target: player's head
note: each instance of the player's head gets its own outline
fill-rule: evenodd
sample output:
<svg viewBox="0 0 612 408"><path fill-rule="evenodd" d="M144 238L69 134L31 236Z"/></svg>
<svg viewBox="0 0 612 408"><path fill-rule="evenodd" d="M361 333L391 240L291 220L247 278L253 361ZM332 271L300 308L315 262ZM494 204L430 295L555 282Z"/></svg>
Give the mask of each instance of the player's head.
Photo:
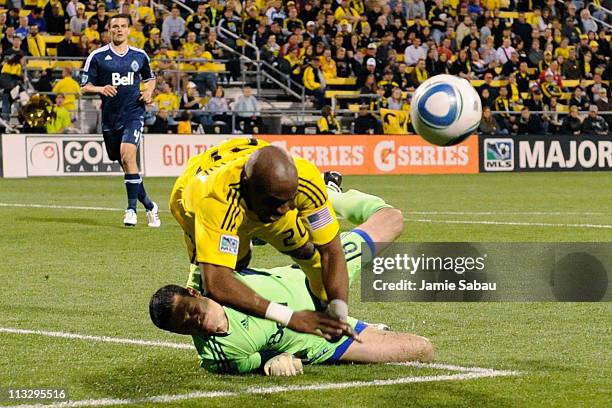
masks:
<svg viewBox="0 0 612 408"><path fill-rule="evenodd" d="M186 288L176 285L166 285L158 290L152 297L149 304L149 309L151 320L158 328L179 334L192 335L206 335L223 332L226 322L225 313L219 304L203 296L192 288Z"/></svg>
<svg viewBox="0 0 612 408"><path fill-rule="evenodd" d="M245 166L242 176L242 184L248 208L255 213L261 222L268 223L276 221L286 213L295 208L294 199L297 193L298 183L298 176L294 161L286 151L276 146L267 146L254 152L249 158Z"/></svg>
<svg viewBox="0 0 612 408"><path fill-rule="evenodd" d="M111 38L112 44L118 45L122 43L127 41L128 37L131 18L129 14L117 14L110 18L109 27Z"/></svg>

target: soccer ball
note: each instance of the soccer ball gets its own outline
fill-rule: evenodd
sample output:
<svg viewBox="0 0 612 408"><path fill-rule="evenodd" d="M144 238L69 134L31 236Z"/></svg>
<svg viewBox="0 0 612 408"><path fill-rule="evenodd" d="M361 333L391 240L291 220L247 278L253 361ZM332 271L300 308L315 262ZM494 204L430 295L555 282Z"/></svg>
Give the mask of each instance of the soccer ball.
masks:
<svg viewBox="0 0 612 408"><path fill-rule="evenodd" d="M466 80L456 76L443 74L432 77L421 84L414 93L411 104L411 117L414 128L418 134L430 143L441 146L448 146L457 144L463 141L477 129L481 121L482 109L479 95L470 83Z"/></svg>

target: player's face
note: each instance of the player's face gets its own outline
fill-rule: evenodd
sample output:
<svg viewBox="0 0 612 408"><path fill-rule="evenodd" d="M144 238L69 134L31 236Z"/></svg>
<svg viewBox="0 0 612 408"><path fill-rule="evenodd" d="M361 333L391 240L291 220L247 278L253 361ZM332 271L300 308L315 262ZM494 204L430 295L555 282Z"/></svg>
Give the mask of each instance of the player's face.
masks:
<svg viewBox="0 0 612 408"><path fill-rule="evenodd" d="M255 194L251 202L251 209L257 216L261 222L266 223L275 222L289 211L295 208L294 200L297 193L297 186L294 190L288 189L288 191L271 192Z"/></svg>
<svg viewBox="0 0 612 408"><path fill-rule="evenodd" d="M111 21L110 27L111 41L115 44L120 44L127 40L127 38L129 31L129 23L127 19L123 18L116 18Z"/></svg>
<svg viewBox="0 0 612 408"><path fill-rule="evenodd" d="M212 300L197 294L194 296L175 296L170 325L173 332L180 334L193 335L206 335L224 332L226 327L226 320L224 312L221 306Z"/></svg>

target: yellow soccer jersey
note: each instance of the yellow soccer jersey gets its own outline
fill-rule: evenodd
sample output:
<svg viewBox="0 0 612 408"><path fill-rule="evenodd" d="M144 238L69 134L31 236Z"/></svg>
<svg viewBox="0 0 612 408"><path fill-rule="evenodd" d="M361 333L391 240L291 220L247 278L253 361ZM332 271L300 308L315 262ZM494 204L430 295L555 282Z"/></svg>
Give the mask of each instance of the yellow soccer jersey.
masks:
<svg viewBox="0 0 612 408"><path fill-rule="evenodd" d="M240 182L242 171L251 152L268 144L259 140L257 145L244 145L246 138L227 142L191 160L185 173L177 182L173 191L173 202L170 206L176 208L177 195L174 190L180 189L182 184L181 204L185 215L178 217L187 237L193 237L195 244L192 260L198 263L207 263L234 268L238 259L247 254L250 248L250 238L256 236L265 240L281 252L286 252L300 247L310 240L316 245L323 245L328 243L338 234L339 228L334 211L328 199L324 182L317 167L307 160L294 157L299 179L298 192L295 199L295 208L273 223L264 224L257 219L255 215L248 210L241 191ZM214 162L225 163L218 166Z"/></svg>

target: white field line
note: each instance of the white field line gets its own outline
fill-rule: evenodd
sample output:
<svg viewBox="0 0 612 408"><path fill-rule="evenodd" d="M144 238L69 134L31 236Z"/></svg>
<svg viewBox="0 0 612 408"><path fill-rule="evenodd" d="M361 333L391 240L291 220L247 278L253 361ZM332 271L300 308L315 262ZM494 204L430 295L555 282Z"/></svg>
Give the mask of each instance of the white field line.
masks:
<svg viewBox="0 0 612 408"><path fill-rule="evenodd" d="M483 378L510 376L519 376L521 372L477 367L467 367L435 363L403 362L405 363L389 363L395 365L451 371L457 371L461 374L453 374L403 377L394 379L378 379L367 381L358 381L334 383L324 383L308 385L257 387L250 387L240 391L199 391L183 394L151 396L151 397L121 399L117 398L106 398L59 402L47 404L30 404L3 406L1 408L63 408L111 406L150 403L168 403L187 400L226 397L234 397L244 395L269 394L302 391L313 391L397 385L415 383L469 380ZM182 343L176 343L139 340L101 336L82 335L73 333L9 328L0 328L1 333L47 336L80 340L97 341L140 346L151 346L181 349L192 349L193 346Z"/></svg>
<svg viewBox="0 0 612 408"><path fill-rule="evenodd" d="M404 384L447 381L455 381L508 376L515 376L520 373L510 371L490 370L484 371L474 371L457 374L427 376L405 377L393 379L331 383L307 385L258 387L249 387L242 391L228 391L194 392L183 394L152 396L154 397L120 399L112 398L95 399L61 402L46 404L31 404L7 406L1 408L65 408L110 406L149 403L167 403L186 400L225 397L233 397L245 395L270 394L301 391L313 391L371 387L398 385Z"/></svg>
<svg viewBox="0 0 612 408"><path fill-rule="evenodd" d="M531 227L535 226L542 227L573 228L582 228L605 229L612 229L612 225L602 224L578 223L556 223L534 222L499 221L471 220L448 220L426 219L415 219L405 218L405 221L410 222L426 223L449 224L487 225L526 226Z"/></svg>
<svg viewBox="0 0 612 408"><path fill-rule="evenodd" d="M420 215L539 215L550 216L573 215L598 216L604 216L608 215L612 216L612 212L553 211L503 211L404 211L405 214ZM124 211L124 208L89 206L57 205L53 204L12 203L6 203L0 202L0 207L29 208L60 209L86 210L103 211Z"/></svg>
<svg viewBox="0 0 612 408"><path fill-rule="evenodd" d="M0 328L0 333L28 335L35 335L69 339L82 340L133 345L170 348L179 349L185 349L194 350L193 344L166 342L120 338L105 336L85 335L67 332L63 332L36 330L31 330L1 327Z"/></svg>
<svg viewBox="0 0 612 408"><path fill-rule="evenodd" d="M471 220L445 220L423 219L414 219L406 218L405 220L409 222L428 223L455 224L480 225L498 225L521 226L531 227L536 226L542 227L573 228L612 229L612 225L602 224L580 223L556 223L534 222L503 221ZM460 212L412 211L405 214L424 215L607 215L610 213L598 212L586 212L582 213L576 212L514 212ZM19 208L32 208L82 210L105 211L125 211L121 208L88 206L53 205L41 204L9 203L4 203L0 202L0 207ZM160 212L165 212L168 210L160 210Z"/></svg>

